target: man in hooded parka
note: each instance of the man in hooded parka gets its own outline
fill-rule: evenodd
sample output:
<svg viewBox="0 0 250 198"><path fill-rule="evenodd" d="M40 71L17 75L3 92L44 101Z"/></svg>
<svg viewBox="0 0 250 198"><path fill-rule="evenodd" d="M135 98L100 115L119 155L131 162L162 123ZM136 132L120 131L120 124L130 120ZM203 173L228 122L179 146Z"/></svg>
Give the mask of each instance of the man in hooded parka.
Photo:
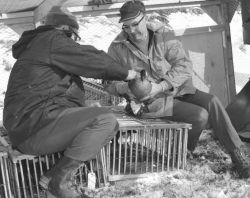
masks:
<svg viewBox="0 0 250 198"><path fill-rule="evenodd" d="M13 147L27 154L39 155L57 152L64 151L64 155L54 167L46 173L41 182L45 188L48 188L48 196L64 198L72 198L81 197L80 193L72 188L71 173L80 166L82 162L89 160L95 157L102 147L111 140L117 130L117 122L114 116L107 108L101 107L85 107L84 94L84 88L80 76L92 78L111 80L128 80L136 78L136 72L122 67L104 52L96 49L92 46L79 44L75 41L80 38L78 34L79 25L75 17L65 9L55 6L50 11L45 20L45 25L39 27L33 30L25 31L17 42L12 46L13 57L17 59L12 70L10 75L4 103L3 123L8 132L9 137Z"/></svg>

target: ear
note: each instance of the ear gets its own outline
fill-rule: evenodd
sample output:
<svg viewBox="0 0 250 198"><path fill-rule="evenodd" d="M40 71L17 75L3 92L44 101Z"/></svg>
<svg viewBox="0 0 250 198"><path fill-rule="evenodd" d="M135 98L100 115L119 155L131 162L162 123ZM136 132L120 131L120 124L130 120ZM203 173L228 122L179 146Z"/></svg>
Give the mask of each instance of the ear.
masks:
<svg viewBox="0 0 250 198"><path fill-rule="evenodd" d="M61 25L56 28L57 29L62 30L66 30L66 31L70 29L71 28L67 25Z"/></svg>

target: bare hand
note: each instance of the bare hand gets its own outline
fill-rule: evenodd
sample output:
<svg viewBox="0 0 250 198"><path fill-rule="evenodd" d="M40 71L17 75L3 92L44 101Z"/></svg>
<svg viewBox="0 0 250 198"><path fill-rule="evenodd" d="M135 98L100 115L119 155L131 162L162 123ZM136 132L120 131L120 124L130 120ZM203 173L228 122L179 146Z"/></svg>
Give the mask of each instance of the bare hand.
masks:
<svg viewBox="0 0 250 198"><path fill-rule="evenodd" d="M141 75L139 73L134 70L128 70L128 75L126 79L124 80L132 80L139 77Z"/></svg>
<svg viewBox="0 0 250 198"><path fill-rule="evenodd" d="M163 86L162 88L161 84L156 84L158 83L151 82L152 86L151 92L150 92L148 96L147 96L142 99L141 100L141 101L145 101L153 98L160 93L164 92L163 91Z"/></svg>

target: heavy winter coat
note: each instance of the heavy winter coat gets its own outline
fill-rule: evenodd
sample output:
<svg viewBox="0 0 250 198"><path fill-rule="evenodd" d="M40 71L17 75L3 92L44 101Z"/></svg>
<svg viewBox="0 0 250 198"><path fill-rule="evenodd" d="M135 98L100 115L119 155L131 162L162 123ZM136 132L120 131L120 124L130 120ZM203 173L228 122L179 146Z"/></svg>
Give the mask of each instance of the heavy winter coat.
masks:
<svg viewBox="0 0 250 198"><path fill-rule="evenodd" d="M80 45L67 36L64 32L57 30L50 26L41 26L34 30L24 32L18 42L12 46L13 55L17 60L10 74L4 105L3 122L9 134L10 139L13 145L17 146L40 129L53 120L54 110L67 108L84 106L84 89L80 76L87 77L111 80L123 80L127 77L128 69L122 67L105 53L87 45Z"/></svg>
<svg viewBox="0 0 250 198"><path fill-rule="evenodd" d="M174 33L163 26L156 27L151 24L148 24L148 29L150 37L149 44L149 51L148 55L144 54L134 45L129 40L127 34L122 31L115 39L112 43L109 48L108 54L120 63L124 68L133 69L137 71L145 70L149 74L148 79L153 82L159 83L163 81L169 86L174 89L171 91L167 90L154 100L149 107L153 111L161 111L160 115L155 116L171 116L173 108L173 98L179 96L190 93L191 94L195 93L196 89L193 85L192 80L192 64L185 52L180 41L176 39ZM114 84L118 82L114 82L110 84L108 89L111 93L119 95Z"/></svg>

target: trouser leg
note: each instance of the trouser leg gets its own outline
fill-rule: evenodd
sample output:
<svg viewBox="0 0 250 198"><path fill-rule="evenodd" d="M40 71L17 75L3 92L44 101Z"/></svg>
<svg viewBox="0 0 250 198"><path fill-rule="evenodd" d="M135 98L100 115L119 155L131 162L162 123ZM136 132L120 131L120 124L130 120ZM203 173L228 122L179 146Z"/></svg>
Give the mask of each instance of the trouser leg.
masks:
<svg viewBox="0 0 250 198"><path fill-rule="evenodd" d="M197 90L195 94L189 95L184 96L181 100L190 103L200 106L207 110L209 115L209 123L218 138L228 151L230 152L237 148L241 147L243 144L238 135L230 120L230 119L225 109L217 97L213 95Z"/></svg>
<svg viewBox="0 0 250 198"><path fill-rule="evenodd" d="M226 110L230 118L233 125L238 132L242 130L246 130L247 128L249 131L249 127L246 126L250 124L250 79L247 83L239 93L234 97L232 101L226 108Z"/></svg>
<svg viewBox="0 0 250 198"><path fill-rule="evenodd" d="M107 108L102 108L98 107L86 108L82 107L80 108L72 108L66 109L59 114L55 119L55 120L46 126L19 146L20 150L25 153L38 155L52 153L60 151L64 151L66 156L70 158L82 161L88 160L94 157L100 150L102 146L109 142L116 133L117 129L117 122L113 114L111 114Z"/></svg>
<svg viewBox="0 0 250 198"><path fill-rule="evenodd" d="M192 124L192 128L188 133L188 144L187 146L190 151L194 150L197 144L197 142L202 131L205 128L208 121L208 113L204 108L200 107L200 106L185 102L175 99L174 102L173 112L173 116L169 117L170 120L175 121L184 122Z"/></svg>

